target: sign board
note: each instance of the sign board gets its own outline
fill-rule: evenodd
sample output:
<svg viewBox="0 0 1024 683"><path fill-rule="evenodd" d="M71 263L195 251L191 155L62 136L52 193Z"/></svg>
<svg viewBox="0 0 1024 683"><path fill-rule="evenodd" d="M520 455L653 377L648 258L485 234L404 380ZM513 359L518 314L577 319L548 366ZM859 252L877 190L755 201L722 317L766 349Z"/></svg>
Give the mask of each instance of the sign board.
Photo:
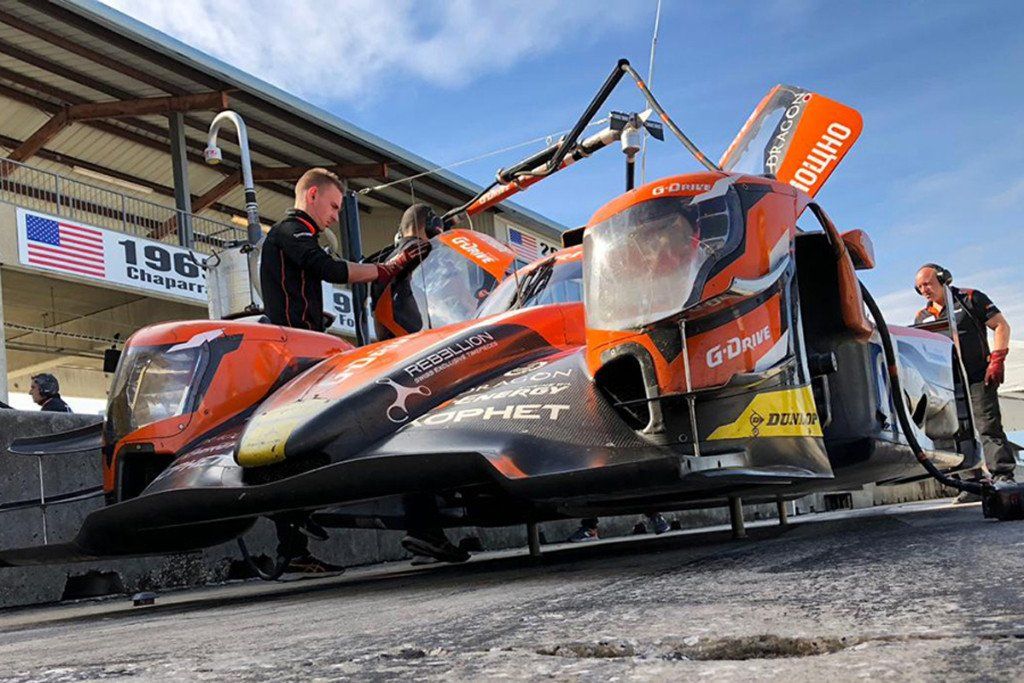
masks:
<svg viewBox="0 0 1024 683"><path fill-rule="evenodd" d="M561 245L543 239L535 234L507 222L501 221L505 229L505 242L515 254L518 261L526 264L551 254L561 249Z"/></svg>
<svg viewBox="0 0 1024 683"><path fill-rule="evenodd" d="M97 227L18 207L17 222L19 261L23 266L66 275L71 275L107 284L114 283L150 293L156 293L206 304L208 299L205 257L185 248ZM355 325L353 299L347 286L323 283L324 309L336 317L328 331L349 336L355 336Z"/></svg>
<svg viewBox="0 0 1024 683"><path fill-rule="evenodd" d="M325 310L336 317L327 331L352 337L356 336L355 314L352 294L347 285L336 285L324 282L323 287L323 298Z"/></svg>
<svg viewBox="0 0 1024 683"><path fill-rule="evenodd" d="M206 277L202 257L187 249L119 232L96 227L18 207L17 220L19 263L27 267L109 283L119 284L141 290L206 304L207 299Z"/></svg>

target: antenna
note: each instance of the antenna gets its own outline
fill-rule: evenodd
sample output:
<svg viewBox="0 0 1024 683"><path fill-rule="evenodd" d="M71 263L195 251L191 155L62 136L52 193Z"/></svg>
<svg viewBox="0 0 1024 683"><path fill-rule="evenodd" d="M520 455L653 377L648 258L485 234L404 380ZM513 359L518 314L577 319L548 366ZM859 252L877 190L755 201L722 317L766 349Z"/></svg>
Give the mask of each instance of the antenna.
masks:
<svg viewBox="0 0 1024 683"><path fill-rule="evenodd" d="M649 85L653 85L653 80L656 50L660 25L660 18L662 5L661 0L657 0L656 13L651 45L648 75L647 81ZM646 183L646 151L648 136L646 133L643 137L641 153L641 184Z"/></svg>

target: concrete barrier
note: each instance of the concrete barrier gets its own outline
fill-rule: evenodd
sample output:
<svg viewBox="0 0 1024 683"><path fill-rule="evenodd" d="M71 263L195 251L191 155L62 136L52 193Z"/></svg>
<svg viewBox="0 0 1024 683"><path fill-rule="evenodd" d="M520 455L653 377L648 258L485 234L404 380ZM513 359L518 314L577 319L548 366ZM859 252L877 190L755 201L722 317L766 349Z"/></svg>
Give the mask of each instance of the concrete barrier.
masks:
<svg viewBox="0 0 1024 683"><path fill-rule="evenodd" d="M67 598L201 585L245 577L249 574L236 545L232 543L193 553L164 557L113 560L44 567L0 569L0 608L58 601ZM57 433L93 424L95 416L0 410L0 505L39 498L39 471L38 458L12 455L6 449L15 438ZM329 541L310 543L313 553L332 563L351 566L398 560L408 555L400 546L402 532L358 529L354 530L332 530ZM97 452L43 458L43 484L47 496L52 497L101 485L101 454ZM43 544L42 509L34 507L0 512L0 549ZM88 513L103 505L102 494L87 499L46 507L47 542L54 543L72 539ZM873 488L851 493L848 501L855 507L945 495L939 488L924 482L897 487ZM449 535L456 541L467 535L476 535L486 550L526 546L525 526L498 528L453 530ZM728 510L718 509L668 513L664 516L686 528L729 523ZM251 553L272 556L276 541L273 525L264 519L245 537ZM600 529L602 537L630 534L640 516L602 517ZM561 542L577 527L576 519L542 524L541 529L549 542ZM824 511L830 503L822 493L796 501L793 513ZM744 516L749 520L775 517L774 505L747 506Z"/></svg>
<svg viewBox="0 0 1024 683"><path fill-rule="evenodd" d="M57 601L65 597L83 597L87 593L134 592L221 582L248 574L236 545L231 543L197 552L165 557L111 560L55 566L0 569L0 608ZM6 448L16 438L64 432L94 423L97 417L66 414L0 410L0 505L39 498L39 458L11 455ZM349 566L401 559L407 555L400 545L401 532L373 530L335 531L327 542L310 542L312 551L326 560ZM101 485L101 454L97 452L43 458L43 483L47 498ZM37 507L0 512L0 549L43 544L42 510ZM101 494L85 500L48 506L45 513L48 543L58 543L72 539L87 515L104 504ZM273 525L262 519L246 538L251 553L271 555L277 542Z"/></svg>

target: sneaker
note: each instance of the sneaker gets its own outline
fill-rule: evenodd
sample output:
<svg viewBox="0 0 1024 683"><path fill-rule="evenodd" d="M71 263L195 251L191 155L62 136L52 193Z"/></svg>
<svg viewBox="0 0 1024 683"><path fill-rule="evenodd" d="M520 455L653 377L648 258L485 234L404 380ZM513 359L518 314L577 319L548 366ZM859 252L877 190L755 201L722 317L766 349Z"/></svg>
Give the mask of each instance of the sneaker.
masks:
<svg viewBox="0 0 1024 683"><path fill-rule="evenodd" d="M654 529L654 533L660 535L670 530L670 523L659 513L654 513L656 514L646 516Z"/></svg>
<svg viewBox="0 0 1024 683"><path fill-rule="evenodd" d="M283 576L297 576L313 578L331 576L344 572L344 567L328 563L319 559L312 555L308 555L301 557L292 559L285 569Z"/></svg>
<svg viewBox="0 0 1024 683"><path fill-rule="evenodd" d="M598 532L596 528L588 528L580 526L573 534L568 537L567 542L572 543L586 542L598 540Z"/></svg>
<svg viewBox="0 0 1024 683"><path fill-rule="evenodd" d="M958 505L981 502L982 499L980 495L966 491L961 491L952 502L953 505Z"/></svg>
<svg viewBox="0 0 1024 683"><path fill-rule="evenodd" d="M436 558L426 555L414 554L411 564L413 566L425 566L442 563Z"/></svg>
<svg viewBox="0 0 1024 683"><path fill-rule="evenodd" d="M441 530L436 532L420 533L416 535L408 534L402 539L401 544L405 549L414 555L428 556L443 562L458 563L467 561L471 556L468 552L452 544Z"/></svg>

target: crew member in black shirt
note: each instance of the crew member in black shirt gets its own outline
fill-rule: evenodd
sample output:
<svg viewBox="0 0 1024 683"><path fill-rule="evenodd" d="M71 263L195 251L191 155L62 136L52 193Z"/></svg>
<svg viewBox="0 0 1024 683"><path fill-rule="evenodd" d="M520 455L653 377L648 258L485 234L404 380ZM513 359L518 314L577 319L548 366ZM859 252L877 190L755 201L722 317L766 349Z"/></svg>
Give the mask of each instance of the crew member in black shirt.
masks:
<svg viewBox="0 0 1024 683"><path fill-rule="evenodd" d="M429 243L422 240L410 242L397 251L384 263L365 264L334 260L318 245L317 236L321 231L329 229L337 219L341 206L344 187L342 181L334 174L322 168L308 170L297 182L294 208L288 212L286 218L272 227L263 243L260 266L261 286L265 313L274 324L319 331L326 329L322 295L322 282L340 283L387 283L424 258L429 251Z"/></svg>
<svg viewBox="0 0 1024 683"><path fill-rule="evenodd" d="M1008 352L1010 327L1005 318L987 295L977 289L959 289L952 286L952 275L938 264L928 263L919 268L915 280L915 288L927 301L927 306L916 313L915 324L947 319L948 309L952 307L958 333L961 359L967 375L976 429L981 437L987 466L994 480L1012 480L1015 466L1015 452L1007 440L1002 426L997 391L998 387L1004 380L1004 362ZM990 350L987 332L990 328L994 333L994 350ZM951 302L946 301L944 284L948 286L953 298ZM959 502L976 499L962 493Z"/></svg>
<svg viewBox="0 0 1024 683"><path fill-rule="evenodd" d="M380 264L365 264L333 260L318 244L317 237L321 231L329 229L338 219L344 190L343 182L334 174L323 168L314 168L303 174L296 184L294 207L283 220L272 227L263 242L260 265L261 287L265 313L273 324L323 332L329 323L323 307L322 282L340 283L387 283L421 261L429 253L430 245L425 240L411 241ZM320 575L342 571L342 567L332 565L313 556L308 549L307 532L322 538L325 533L302 512L274 517L278 538L278 556L291 559L285 573Z"/></svg>

